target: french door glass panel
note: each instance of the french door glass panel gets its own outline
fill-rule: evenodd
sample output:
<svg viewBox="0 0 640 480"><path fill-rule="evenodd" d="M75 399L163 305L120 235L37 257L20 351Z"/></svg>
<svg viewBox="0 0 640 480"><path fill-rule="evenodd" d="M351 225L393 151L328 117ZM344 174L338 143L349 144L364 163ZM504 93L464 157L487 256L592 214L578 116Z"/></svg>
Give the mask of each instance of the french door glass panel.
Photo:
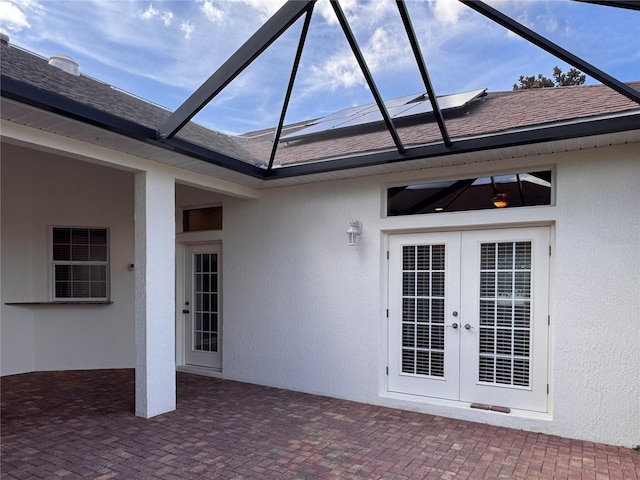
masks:
<svg viewBox="0 0 640 480"><path fill-rule="evenodd" d="M461 282L461 323L469 324L471 328L461 333L460 341L461 361L465 366L460 373L460 400L541 412L547 412L548 354L549 253L549 227L529 228L464 232L461 260L467 273Z"/></svg>
<svg viewBox="0 0 640 480"><path fill-rule="evenodd" d="M402 344L402 372L406 373L439 377L444 377L444 295L445 263L444 259L445 245L404 245L403 250L403 285Z"/></svg>
<svg viewBox="0 0 640 480"><path fill-rule="evenodd" d="M442 233L419 238L413 235L395 235L390 238L390 323L389 338L393 350L389 359L389 389L393 391L447 398L457 395L459 367L458 351L449 346L457 341L459 331L451 327L450 311L459 310L458 299L450 293L456 290L455 279L449 272L459 270L459 256L450 254L460 249L459 236Z"/></svg>
<svg viewBox="0 0 640 480"><path fill-rule="evenodd" d="M193 290L195 324L192 333L192 349L197 351L212 352L218 352L218 274L217 268L218 262L217 253L193 254L195 288Z"/></svg>
<svg viewBox="0 0 640 480"><path fill-rule="evenodd" d="M400 235L390 237L389 391L541 411L546 411L548 278L549 228L524 228L519 229Z"/></svg>

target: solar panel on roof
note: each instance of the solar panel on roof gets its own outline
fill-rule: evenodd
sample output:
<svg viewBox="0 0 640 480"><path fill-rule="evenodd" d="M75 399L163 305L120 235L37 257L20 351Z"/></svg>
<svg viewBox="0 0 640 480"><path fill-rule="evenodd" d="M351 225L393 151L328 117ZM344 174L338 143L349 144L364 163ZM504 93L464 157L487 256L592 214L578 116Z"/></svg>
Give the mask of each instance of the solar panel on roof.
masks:
<svg viewBox="0 0 640 480"><path fill-rule="evenodd" d="M443 111L461 107L464 106L474 99L482 95L487 89L480 89L461 93L437 97L439 109ZM430 101L425 100L404 113L402 116L405 117L434 112Z"/></svg>
<svg viewBox="0 0 640 480"><path fill-rule="evenodd" d="M301 138L308 135L344 128L375 123L383 120L382 114L375 103L356 107L350 107L321 118L304 128L281 137L280 141L286 141ZM415 94L396 98L384 102L390 117L394 119L429 113L433 111L431 103L425 94ZM483 94L487 89L481 89L461 93L436 97L441 110L447 110L461 107Z"/></svg>
<svg viewBox="0 0 640 480"><path fill-rule="evenodd" d="M338 126L341 128L364 124L372 123L384 120L381 113L377 108L372 109L363 115L358 116ZM386 108L391 118L396 118L402 115L403 112L413 107L413 104L403 104Z"/></svg>
<svg viewBox="0 0 640 480"><path fill-rule="evenodd" d="M332 121L337 119L348 118L366 111L370 110L374 105L361 105L347 108L331 114L327 116L321 118L316 122L325 122Z"/></svg>

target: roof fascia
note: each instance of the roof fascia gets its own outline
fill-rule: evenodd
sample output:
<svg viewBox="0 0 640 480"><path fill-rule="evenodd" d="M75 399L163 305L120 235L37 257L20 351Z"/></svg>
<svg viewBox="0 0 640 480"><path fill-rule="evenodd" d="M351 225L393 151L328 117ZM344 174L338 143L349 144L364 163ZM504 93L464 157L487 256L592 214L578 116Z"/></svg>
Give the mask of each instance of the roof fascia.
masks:
<svg viewBox="0 0 640 480"><path fill-rule="evenodd" d="M144 141L155 136L155 130L95 108L72 100L62 95L38 88L27 83L2 75L0 80L1 84L0 96L34 107L95 126L136 139Z"/></svg>
<svg viewBox="0 0 640 480"><path fill-rule="evenodd" d="M180 105L158 129L158 136L162 139L170 139L222 90L308 10L313 7L315 0L289 0L271 17L217 70L184 102Z"/></svg>
<svg viewBox="0 0 640 480"><path fill-rule="evenodd" d="M621 82L594 66L556 44L538 34L509 17L479 0L458 0L462 3L473 9L484 16L506 28L558 58L577 68L635 102L640 104L640 93L629 86Z"/></svg>
<svg viewBox="0 0 640 480"><path fill-rule="evenodd" d="M468 153L562 140L634 130L640 130L640 111L630 115L593 119L585 121L554 125L457 140L449 147L441 143L426 145L407 149L404 154L400 155L394 150L381 151L362 154L351 157L343 157L307 164L294 165L273 170L267 174L265 180L276 178L285 178L303 175L332 172L340 170L381 165L448 155Z"/></svg>
<svg viewBox="0 0 640 480"><path fill-rule="evenodd" d="M59 94L44 90L3 75L0 80L2 88L0 92L1 96L33 107L69 118L144 142L162 148L189 155L213 164L260 179L264 178L264 170L258 167L236 159L213 150L195 145L176 138L163 142L157 140L155 130L70 99Z"/></svg>

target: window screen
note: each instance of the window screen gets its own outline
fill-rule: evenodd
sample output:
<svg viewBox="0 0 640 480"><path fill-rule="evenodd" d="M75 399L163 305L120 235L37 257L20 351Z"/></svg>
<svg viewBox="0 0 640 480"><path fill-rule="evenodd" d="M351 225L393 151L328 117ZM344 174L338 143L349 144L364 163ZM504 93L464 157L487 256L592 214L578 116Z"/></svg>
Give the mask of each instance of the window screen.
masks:
<svg viewBox="0 0 640 480"><path fill-rule="evenodd" d="M53 227L52 233L53 289L53 300L108 300L108 250L108 229L102 228Z"/></svg>

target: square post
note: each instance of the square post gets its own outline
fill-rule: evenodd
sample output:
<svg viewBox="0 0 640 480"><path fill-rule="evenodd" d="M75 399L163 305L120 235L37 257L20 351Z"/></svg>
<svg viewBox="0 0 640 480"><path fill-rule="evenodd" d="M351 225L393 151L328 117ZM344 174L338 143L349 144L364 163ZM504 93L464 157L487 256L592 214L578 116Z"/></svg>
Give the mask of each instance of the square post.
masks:
<svg viewBox="0 0 640 480"><path fill-rule="evenodd" d="M176 406L175 324L175 182L173 177L156 171L136 173L135 182L135 305L136 340L135 410L137 416L148 418L174 410Z"/></svg>

